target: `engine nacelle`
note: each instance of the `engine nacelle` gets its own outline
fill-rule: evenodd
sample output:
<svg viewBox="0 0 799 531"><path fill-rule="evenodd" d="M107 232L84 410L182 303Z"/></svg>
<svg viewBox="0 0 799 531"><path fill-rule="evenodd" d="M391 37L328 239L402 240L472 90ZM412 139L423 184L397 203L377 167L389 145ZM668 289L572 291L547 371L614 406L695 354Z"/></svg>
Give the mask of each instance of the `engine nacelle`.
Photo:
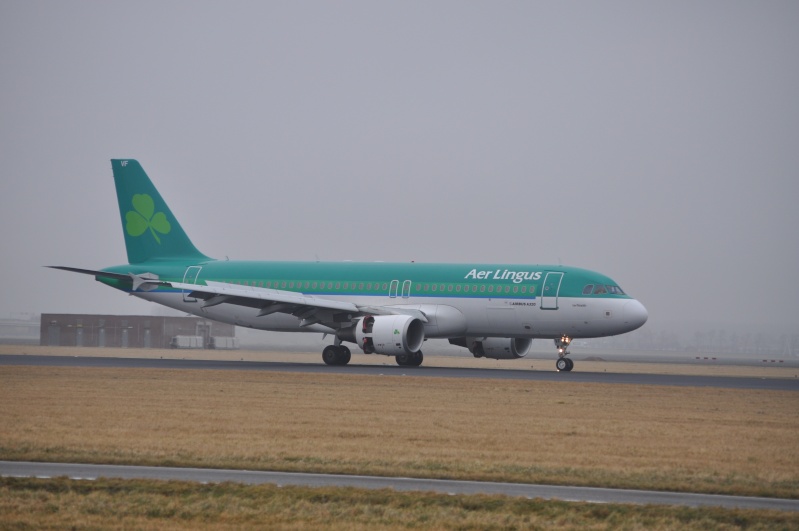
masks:
<svg viewBox="0 0 799 531"><path fill-rule="evenodd" d="M386 316L369 316L359 319L356 323L354 333L356 341L366 354L374 353L392 356L415 353L420 350L424 340L424 323L415 317L404 315L390 315Z"/></svg>
<svg viewBox="0 0 799 531"><path fill-rule="evenodd" d="M450 343L465 347L476 357L483 357L500 360L505 359L517 359L526 356L532 344L532 339L518 338L487 338L483 339L466 337L462 338L450 339Z"/></svg>

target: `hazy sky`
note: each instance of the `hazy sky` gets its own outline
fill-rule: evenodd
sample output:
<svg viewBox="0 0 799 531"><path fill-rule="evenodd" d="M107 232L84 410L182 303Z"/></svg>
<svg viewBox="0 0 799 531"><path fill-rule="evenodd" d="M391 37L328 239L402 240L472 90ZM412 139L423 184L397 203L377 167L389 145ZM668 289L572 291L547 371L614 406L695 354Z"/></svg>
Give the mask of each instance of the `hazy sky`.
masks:
<svg viewBox="0 0 799 531"><path fill-rule="evenodd" d="M207 2L9 1L0 2L0 120L2 289L0 316L15 312L153 313L155 306L107 288L87 277L42 268L48 264L98 268L126 262L109 158L136 158L141 162L199 249L212 256L242 259L561 263L602 271L648 307L652 328L673 322L799 328L796 303L799 299L799 5L796 1L538 2Z"/></svg>

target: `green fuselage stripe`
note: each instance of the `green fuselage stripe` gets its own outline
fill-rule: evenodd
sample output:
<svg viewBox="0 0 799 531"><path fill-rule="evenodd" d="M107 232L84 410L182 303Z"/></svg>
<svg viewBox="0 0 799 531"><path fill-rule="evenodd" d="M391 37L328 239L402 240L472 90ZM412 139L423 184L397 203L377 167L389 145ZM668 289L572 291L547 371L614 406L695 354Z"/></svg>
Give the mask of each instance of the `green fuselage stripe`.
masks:
<svg viewBox="0 0 799 531"><path fill-rule="evenodd" d="M551 273L556 281L562 272L558 293L558 297L577 297L630 298L622 293L585 294L586 285L617 288L617 284L607 276L591 271L572 267L532 265L436 264L286 262L258 262L210 261L201 263L173 262L151 262L107 268L106 271L137 274L151 273L166 281L203 284L210 281L304 293L310 295L345 296L395 296L463 298L517 298L534 299L539 296L555 294L543 292L547 275ZM130 288L124 281L103 280L108 284L121 289Z"/></svg>

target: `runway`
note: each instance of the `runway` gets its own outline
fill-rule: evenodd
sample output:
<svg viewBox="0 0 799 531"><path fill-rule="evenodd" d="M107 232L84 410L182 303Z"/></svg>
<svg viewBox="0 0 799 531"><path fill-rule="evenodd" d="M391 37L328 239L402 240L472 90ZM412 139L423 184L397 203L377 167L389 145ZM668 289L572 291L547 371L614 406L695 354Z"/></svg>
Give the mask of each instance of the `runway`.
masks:
<svg viewBox="0 0 799 531"><path fill-rule="evenodd" d="M223 360L151 359L139 358L21 355L0 355L0 366L20 365L62 367L146 368L196 370L241 370L310 373L315 374L339 374L385 376L407 376L445 378L509 379L536 382L559 382L701 387L787 391L799 391L799 378L769 378L714 376L598 372L564 372L520 370L432 367L423 366L414 368L385 365L364 365L352 364L342 367L308 363L262 362Z"/></svg>
<svg viewBox="0 0 799 531"><path fill-rule="evenodd" d="M694 507L707 506L747 509L764 509L799 512L799 500L650 491L487 482L317 474L188 468L20 462L0 461L0 475L8 477L27 477L48 478L65 476L75 480L91 480L102 478L175 480L208 483L232 482L250 484L267 484L318 487L350 487L368 489L383 489L388 488L400 491L415 491L454 494L499 494L508 496L577 502L635 504L673 505Z"/></svg>

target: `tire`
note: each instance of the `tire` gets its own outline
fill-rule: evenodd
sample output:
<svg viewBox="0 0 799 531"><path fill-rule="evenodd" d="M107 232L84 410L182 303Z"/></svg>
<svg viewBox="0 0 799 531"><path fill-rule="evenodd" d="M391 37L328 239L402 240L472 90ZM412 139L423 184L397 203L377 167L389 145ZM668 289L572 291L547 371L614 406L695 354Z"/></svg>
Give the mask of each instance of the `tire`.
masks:
<svg viewBox="0 0 799 531"><path fill-rule="evenodd" d="M417 367L421 365L423 361L423 355L421 351L419 351L413 354L405 354L396 356L396 361L399 366L408 367Z"/></svg>
<svg viewBox="0 0 799 531"><path fill-rule="evenodd" d="M331 345L327 345L323 350L322 356L324 363L330 366L338 365L338 361L339 357L338 350L335 346Z"/></svg>
<svg viewBox="0 0 799 531"><path fill-rule="evenodd" d="M569 367L569 362L568 358L562 357L556 361L556 369L560 372L567 372L570 370Z"/></svg>
<svg viewBox="0 0 799 531"><path fill-rule="evenodd" d="M346 365L350 362L351 358L351 352L348 347L341 345L343 346L339 346L339 365Z"/></svg>

